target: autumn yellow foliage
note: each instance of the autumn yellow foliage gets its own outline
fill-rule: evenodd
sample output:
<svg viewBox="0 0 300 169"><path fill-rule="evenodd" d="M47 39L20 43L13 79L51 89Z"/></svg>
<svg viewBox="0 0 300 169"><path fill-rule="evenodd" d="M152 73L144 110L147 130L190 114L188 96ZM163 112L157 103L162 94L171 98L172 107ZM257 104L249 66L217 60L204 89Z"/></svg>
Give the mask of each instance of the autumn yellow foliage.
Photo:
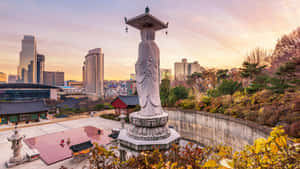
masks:
<svg viewBox="0 0 300 169"><path fill-rule="evenodd" d="M174 145L168 152L158 150L143 152L137 156L133 156L126 160L121 162L119 158L116 154L116 149L112 148L108 150L102 147L97 145L93 148L90 160L90 168L93 169L224 169L228 168L247 169L300 169L300 164L299 147L295 146L297 141L288 138L282 127L275 127L267 139L261 138L256 139L253 145L245 146L243 150L238 152L233 152L231 147L221 145L213 147L206 147L202 148L191 143L188 144L184 147L179 147L178 145Z"/></svg>

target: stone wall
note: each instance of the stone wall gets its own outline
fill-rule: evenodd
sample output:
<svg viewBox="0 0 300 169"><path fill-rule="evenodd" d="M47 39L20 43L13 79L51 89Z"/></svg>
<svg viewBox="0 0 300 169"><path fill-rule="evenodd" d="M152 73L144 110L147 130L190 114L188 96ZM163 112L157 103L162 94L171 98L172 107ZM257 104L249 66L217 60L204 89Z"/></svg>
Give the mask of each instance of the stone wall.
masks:
<svg viewBox="0 0 300 169"><path fill-rule="evenodd" d="M187 110L169 109L169 108L164 110L169 114L169 125L174 126L175 130L179 132L182 138L183 138L195 141L204 145L209 145L213 146L217 144L225 144L229 146L233 147L234 150L240 150L247 144L253 144L254 140L261 137L267 138L271 129L267 127L258 125L256 123L219 114L207 113L194 110Z"/></svg>

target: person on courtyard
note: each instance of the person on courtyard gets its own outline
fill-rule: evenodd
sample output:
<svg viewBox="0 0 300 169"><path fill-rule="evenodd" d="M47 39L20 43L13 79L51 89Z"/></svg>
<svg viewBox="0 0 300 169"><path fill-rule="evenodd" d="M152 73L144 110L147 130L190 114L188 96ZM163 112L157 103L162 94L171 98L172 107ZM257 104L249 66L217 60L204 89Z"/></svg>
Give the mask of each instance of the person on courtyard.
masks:
<svg viewBox="0 0 300 169"><path fill-rule="evenodd" d="M63 148L64 146L64 139L61 139L60 144Z"/></svg>

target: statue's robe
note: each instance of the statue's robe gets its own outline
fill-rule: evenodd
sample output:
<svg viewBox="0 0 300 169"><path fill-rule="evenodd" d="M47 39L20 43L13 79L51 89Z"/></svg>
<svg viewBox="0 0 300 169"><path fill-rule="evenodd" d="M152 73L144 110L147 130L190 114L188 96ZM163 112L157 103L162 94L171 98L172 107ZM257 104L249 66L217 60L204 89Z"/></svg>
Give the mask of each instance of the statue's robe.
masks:
<svg viewBox="0 0 300 169"><path fill-rule="evenodd" d="M141 30L141 34L142 40L139 45L139 54L137 62L135 66L136 73L136 77L137 89L139 97L139 101L141 108L140 115L146 116L150 116L162 114L162 110L161 106L159 90L160 76L160 56L159 49L154 41L155 37L155 31L149 28L150 29L145 29Z"/></svg>

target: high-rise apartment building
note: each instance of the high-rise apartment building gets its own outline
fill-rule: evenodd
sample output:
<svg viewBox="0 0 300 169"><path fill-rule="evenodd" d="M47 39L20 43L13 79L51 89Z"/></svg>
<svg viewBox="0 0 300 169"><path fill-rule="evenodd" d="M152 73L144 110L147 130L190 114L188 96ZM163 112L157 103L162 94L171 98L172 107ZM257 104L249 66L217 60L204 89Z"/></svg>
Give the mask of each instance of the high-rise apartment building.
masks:
<svg viewBox="0 0 300 169"><path fill-rule="evenodd" d="M7 75L5 73L1 72L0 73L0 83L6 83L7 81Z"/></svg>
<svg viewBox="0 0 300 169"><path fill-rule="evenodd" d="M96 49L89 50L88 54L85 57L85 59L83 67L83 82L84 88L86 93L89 93L97 95L102 97L104 94L104 86L103 88L104 82L104 53L103 53L101 48L94 48Z"/></svg>
<svg viewBox="0 0 300 169"><path fill-rule="evenodd" d="M43 73L43 77L44 83L45 85L58 86L64 86L64 72L54 72L44 71Z"/></svg>
<svg viewBox="0 0 300 169"><path fill-rule="evenodd" d="M174 70L175 80L179 80L179 81L183 80L187 80L187 76L191 75L195 72L201 72L205 69L204 68L200 66L200 65L197 61L190 63L187 62L187 59L182 59L182 62L175 62L174 66Z"/></svg>
<svg viewBox="0 0 300 169"><path fill-rule="evenodd" d="M19 82L30 83L36 83L37 77L37 45L36 40L34 36L25 35L22 41L22 48L20 54L20 58L18 68L18 80Z"/></svg>
<svg viewBox="0 0 300 169"><path fill-rule="evenodd" d="M44 82L43 77L45 66L45 56L42 54L37 54L37 81L36 81L37 83L42 84Z"/></svg>

